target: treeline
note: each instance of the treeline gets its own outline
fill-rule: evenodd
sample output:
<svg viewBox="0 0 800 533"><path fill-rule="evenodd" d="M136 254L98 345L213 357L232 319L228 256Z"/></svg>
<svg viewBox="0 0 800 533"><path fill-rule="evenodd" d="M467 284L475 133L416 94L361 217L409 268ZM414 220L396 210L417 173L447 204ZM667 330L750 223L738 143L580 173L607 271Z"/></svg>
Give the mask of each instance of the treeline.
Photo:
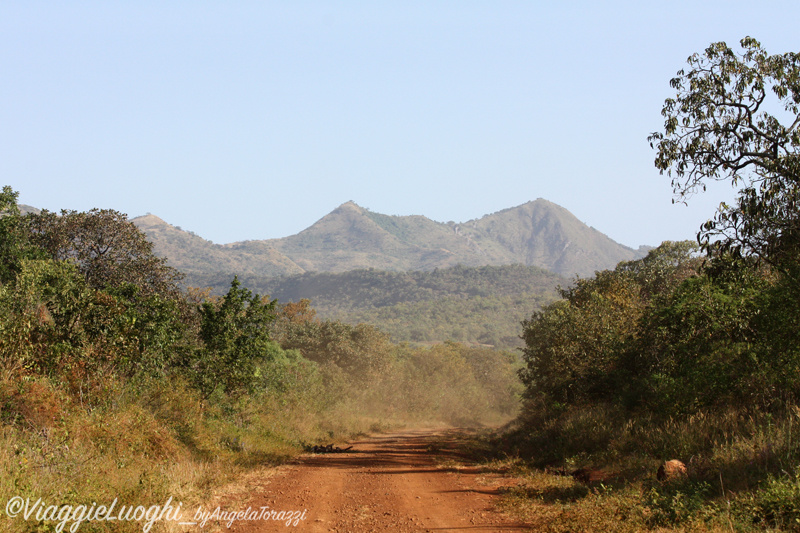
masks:
<svg viewBox="0 0 800 533"><path fill-rule="evenodd" d="M767 55L754 39L744 38L740 55L720 42L689 58L690 67L670 81L677 95L664 103L665 129L650 136L658 168L671 175L675 193L682 201L714 180L727 180L742 187L735 203L721 205L715 216L701 227L696 242L664 243L640 260L622 263L561 291L562 299L535 313L523 324L525 404L515 432L508 442L540 467L581 468L581 476L629 480L618 493L603 492L591 499L587 490L573 492L575 505L564 513L583 520L582 530L638 531L644 528L678 527L682 530L797 530L800 526L800 208L800 118L800 54ZM670 459L685 462L676 478L663 482L654 479L658 463ZM769 95L778 97L773 104L787 113L776 117L763 110ZM778 118L791 117L786 126Z"/></svg>
<svg viewBox="0 0 800 533"><path fill-rule="evenodd" d="M422 343L433 343L448 340L470 344L476 344L508 350L518 350L523 344L520 337L520 323L534 311L555 300L556 294L554 288L552 292L520 294L516 296L479 296L467 298L453 297L442 297L438 299L396 304L392 306L346 313L336 316L345 322L374 324L391 335L392 339L399 342Z"/></svg>
<svg viewBox="0 0 800 533"><path fill-rule="evenodd" d="M800 390L800 338L798 298L800 293L794 277L748 259L719 258L708 264L696 255L697 246L689 242L663 244L644 259L620 264L615 270L600 272L592 279L578 280L575 286L562 291L563 300L537 313L524 324L526 370L522 373L531 399L538 397L566 405L609 402L631 410L657 412L667 416L685 416L700 410L733 405L766 408L795 401Z"/></svg>
<svg viewBox="0 0 800 533"><path fill-rule="evenodd" d="M247 287L283 301L310 299L321 317L352 323L369 323L389 333L395 342L442 342L447 340L488 345L508 349L521 347L519 324L534 311L557 298L555 287L567 281L557 275L539 268L520 265L507 266L456 267L431 271L388 272L371 269L336 273L311 273L279 278L270 278L244 275L239 278ZM230 282L231 275L218 274L205 276L192 275L190 284L212 287L220 295Z"/></svg>
<svg viewBox="0 0 800 533"><path fill-rule="evenodd" d="M697 245L688 242L664 243L642 260L622 263L614 270L600 272L592 279L579 279L573 287L562 290L563 300L546 307L524 323L526 369L522 373L529 400L564 405L584 405L606 402L632 412L655 412L667 417L686 416L701 410L732 406L768 409L796 401L800 392L800 305L800 293L793 271L782 272L750 259L721 257L709 262L697 255Z"/></svg>
<svg viewBox="0 0 800 533"><path fill-rule="evenodd" d="M20 496L56 503L86 504L119 498L135 505L165 501L169 497L198 501L243 468L273 462L302 449L304 445L344 438L357 432L414 422L465 424L497 423L515 416L521 387L515 374L520 366L518 355L451 343L421 349L393 343L387 334L372 326L319 319L308 301L292 302L260 297L234 278L222 295L212 296L208 290L180 290L181 275L154 254L144 235L120 213L108 210L20 215L16 205L17 193L5 186L0 201L0 349L0 500ZM40 526L34 520L7 521L12 531L33 531Z"/></svg>
<svg viewBox="0 0 800 533"><path fill-rule="evenodd" d="M626 262L562 290L563 299L545 307L524 322L524 368L520 374L525 386L523 410L504 444L542 468L567 467L613 472L643 485L597 504L620 513L619 505L633 505L640 509L628 527L658 527L732 521L743 527L750 525L795 529L800 515L800 291L798 263L770 266L750 258L723 255L710 258L698 256L698 246L690 241L662 244L641 260ZM671 484L657 483L653 477L660 461L678 459L688 464L688 477ZM642 480L642 465L650 467Z"/></svg>

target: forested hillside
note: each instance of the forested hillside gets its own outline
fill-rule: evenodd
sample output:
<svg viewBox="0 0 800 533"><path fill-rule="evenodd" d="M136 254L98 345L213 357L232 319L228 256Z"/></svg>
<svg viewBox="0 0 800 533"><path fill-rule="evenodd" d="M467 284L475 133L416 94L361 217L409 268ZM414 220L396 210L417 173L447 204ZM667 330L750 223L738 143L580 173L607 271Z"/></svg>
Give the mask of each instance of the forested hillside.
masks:
<svg viewBox="0 0 800 533"><path fill-rule="evenodd" d="M395 341L428 342L453 340L508 348L521 346L519 324L533 312L556 298L556 286L568 283L564 278L536 267L509 266L465 267L461 266L429 272L415 271L399 273L374 270L359 270L342 273L309 273L280 278L268 278L246 275L239 278L245 286L283 301L309 300L321 318L337 319L354 324L364 322L377 326L390 334ZM211 287L218 293L230 284L231 276L218 275L214 276L191 276L191 282L199 287Z"/></svg>

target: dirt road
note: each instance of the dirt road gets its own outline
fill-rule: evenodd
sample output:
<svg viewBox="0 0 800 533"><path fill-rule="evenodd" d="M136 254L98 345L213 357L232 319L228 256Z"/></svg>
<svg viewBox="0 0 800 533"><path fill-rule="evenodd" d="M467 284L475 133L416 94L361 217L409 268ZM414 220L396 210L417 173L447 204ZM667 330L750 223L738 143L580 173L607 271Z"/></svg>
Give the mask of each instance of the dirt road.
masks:
<svg viewBox="0 0 800 533"><path fill-rule="evenodd" d="M247 487L248 495L237 503L244 511L229 529L240 533L303 531L312 532L436 532L457 531L480 532L525 532L525 527L504 516L494 508L503 486L511 483L498 474L457 462L451 445L453 433L440 430L419 430L371 437L349 443L353 448L347 453L309 454L279 469L270 477L253 480Z"/></svg>

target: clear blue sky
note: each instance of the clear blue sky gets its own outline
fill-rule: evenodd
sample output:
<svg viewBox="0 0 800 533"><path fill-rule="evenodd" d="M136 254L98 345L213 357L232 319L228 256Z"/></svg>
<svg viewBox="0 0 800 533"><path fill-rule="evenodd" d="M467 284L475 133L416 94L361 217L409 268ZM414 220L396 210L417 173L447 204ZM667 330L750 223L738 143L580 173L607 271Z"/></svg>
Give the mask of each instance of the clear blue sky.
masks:
<svg viewBox="0 0 800 533"><path fill-rule="evenodd" d="M462 222L542 197L567 208L580 219L629 247L691 237L720 201L734 197L727 185L695 198L688 207L673 205L669 179L657 173L646 135L662 127L661 104L672 94L667 83L690 55L719 40L734 45L747 34L759 39L770 54L800 50L800 2L675 2L395 1L389 2L237 1L38 2L0 1L0 176L20 194L20 202L51 210L113 208L134 217L149 212L217 243L286 236L297 233L349 199L376 212L397 215L423 214L435 220Z"/></svg>

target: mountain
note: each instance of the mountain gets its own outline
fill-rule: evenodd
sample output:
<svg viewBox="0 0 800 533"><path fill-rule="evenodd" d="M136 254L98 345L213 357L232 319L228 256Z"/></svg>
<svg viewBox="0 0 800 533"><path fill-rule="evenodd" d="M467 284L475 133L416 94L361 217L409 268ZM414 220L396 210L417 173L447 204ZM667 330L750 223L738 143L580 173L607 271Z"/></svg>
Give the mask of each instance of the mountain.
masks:
<svg viewBox="0 0 800 533"><path fill-rule="evenodd" d="M480 254L475 251L467 240L462 239L447 225L433 221L423 216L388 216L371 212L351 202L347 202L299 234L281 239L275 239L267 242L285 255L292 258L306 271L342 272L359 268L373 268L392 271L425 270L462 264L469 265L490 264L485 259L476 260Z"/></svg>
<svg viewBox="0 0 800 533"><path fill-rule="evenodd" d="M258 240L218 245L175 227L152 215L132 219L153 243L156 254L168 257L171 264L190 276L215 273L234 273L261 276L285 276L309 272L340 272L371 268L388 271L426 271L459 265L472 266L519 264L543 268L567 277L592 275L594 271L614 267L618 262L640 257L642 253L617 243L602 233L582 223L566 209L543 199L534 201L460 224L437 222L423 216L390 216L372 212L352 202L343 204L308 228L295 235L279 239Z"/></svg>
<svg viewBox="0 0 800 533"><path fill-rule="evenodd" d="M617 243L599 231L586 225L564 208L548 201L540 199L514 208L507 209L485 217L456 226L456 231L482 250L485 254L497 258L500 264L517 263L544 268L568 277L578 274L582 276L593 275L596 270L614 268L620 261L638 258L645 254Z"/></svg>
<svg viewBox="0 0 800 533"><path fill-rule="evenodd" d="M277 276L302 273L304 270L264 241L255 241L222 245L215 244L181 228L169 224L155 215L149 214L132 220L154 245L154 251L157 255L168 258L170 264L191 278L197 275L211 273L233 273L243 275Z"/></svg>

